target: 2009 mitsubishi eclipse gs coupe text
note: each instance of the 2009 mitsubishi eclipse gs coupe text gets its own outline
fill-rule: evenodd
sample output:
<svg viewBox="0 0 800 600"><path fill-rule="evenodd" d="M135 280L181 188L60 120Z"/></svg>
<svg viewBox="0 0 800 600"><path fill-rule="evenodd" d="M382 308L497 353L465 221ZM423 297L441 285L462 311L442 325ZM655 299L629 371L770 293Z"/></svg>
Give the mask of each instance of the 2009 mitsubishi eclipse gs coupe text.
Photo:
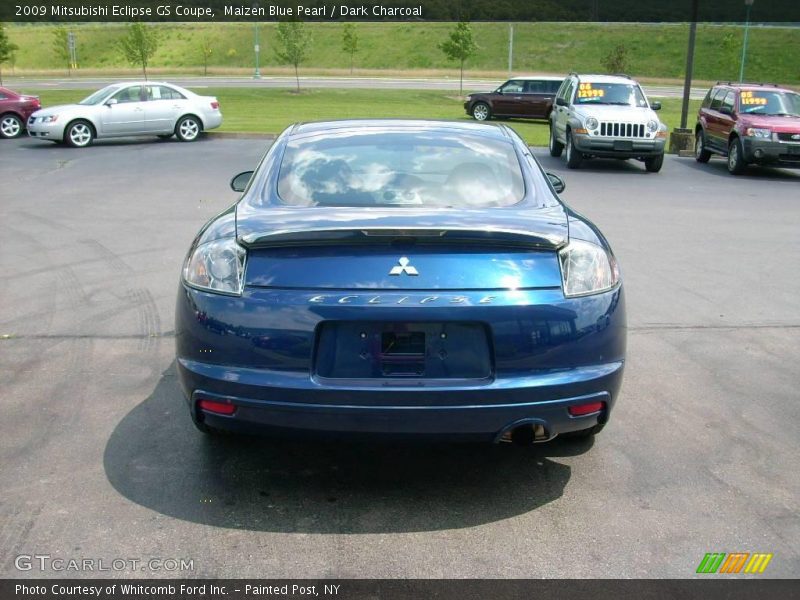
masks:
<svg viewBox="0 0 800 600"><path fill-rule="evenodd" d="M509 127L475 123L369 120L294 125L281 134L253 172L240 173L231 183L242 199L201 228L185 260L176 309L177 368L193 421L201 431L301 430L332 434L358 434L529 443L548 440L560 434L595 435L608 420L621 386L626 340L624 297L616 260L605 238L593 224L561 203L556 194L564 182L544 172L523 141Z"/></svg>

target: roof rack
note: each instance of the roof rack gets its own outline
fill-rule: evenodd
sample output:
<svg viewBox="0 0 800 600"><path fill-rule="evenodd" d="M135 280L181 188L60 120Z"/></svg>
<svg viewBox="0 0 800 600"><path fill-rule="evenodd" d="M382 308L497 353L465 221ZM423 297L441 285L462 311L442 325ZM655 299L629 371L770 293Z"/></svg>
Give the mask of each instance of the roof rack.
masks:
<svg viewBox="0 0 800 600"><path fill-rule="evenodd" d="M717 81L715 85L745 86L761 86L780 87L778 84L766 82L741 82L721 81Z"/></svg>

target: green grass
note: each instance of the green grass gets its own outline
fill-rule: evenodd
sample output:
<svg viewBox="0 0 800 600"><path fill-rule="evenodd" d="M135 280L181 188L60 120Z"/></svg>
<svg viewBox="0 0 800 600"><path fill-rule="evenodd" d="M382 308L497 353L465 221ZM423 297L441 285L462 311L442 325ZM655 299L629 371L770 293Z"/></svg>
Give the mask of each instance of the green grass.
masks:
<svg viewBox="0 0 800 600"><path fill-rule="evenodd" d="M358 90L338 90L324 89L304 90L298 94L289 90L257 88L204 88L195 90L199 94L216 96L220 102L224 117L224 126L218 131L241 132L278 133L290 124L300 121L352 118L398 117L472 120L463 112L463 102L458 98L438 91ZM548 141L548 125L544 122L509 120L507 124L514 128L530 145L545 146ZM44 106L74 102L88 95L90 90L49 90L39 91L27 90L39 94ZM662 99L663 108L659 115L671 129L680 125L680 99ZM699 101L691 101L689 113L689 126L693 125Z"/></svg>
<svg viewBox="0 0 800 600"><path fill-rule="evenodd" d="M564 73L573 70L585 72L604 71L603 59L614 46L624 43L629 55L628 73L637 77L677 79L683 76L688 28L687 24L516 23L514 37L514 72ZM438 46L454 25L446 23L361 23L356 24L360 46L355 65L362 73L380 70L446 73L457 77L456 64L446 60ZM163 72L202 72L200 40L207 37L212 47L211 72L229 72L253 68L253 25L248 23L158 24L162 42L150 66ZM752 26L750 32L746 78L797 84L800 80L796 51L800 44L800 27L767 28ZM700 80L737 78L744 29L733 25L699 24L694 77ZM119 71L132 68L123 61L116 45L124 31L123 24L70 24L76 36L79 62L82 71ZM23 74L64 71L56 59L52 46L52 25L10 24L7 29L11 40L19 46L13 71ZM472 24L479 53L467 62L467 75L489 74L500 78L507 72L508 24L480 22ZM313 39L309 57L302 66L307 70L347 72L350 62L341 45L342 23L307 23ZM260 27L261 65L267 73L280 68L273 51L276 23L261 23ZM4 65L4 73L10 73L10 65Z"/></svg>

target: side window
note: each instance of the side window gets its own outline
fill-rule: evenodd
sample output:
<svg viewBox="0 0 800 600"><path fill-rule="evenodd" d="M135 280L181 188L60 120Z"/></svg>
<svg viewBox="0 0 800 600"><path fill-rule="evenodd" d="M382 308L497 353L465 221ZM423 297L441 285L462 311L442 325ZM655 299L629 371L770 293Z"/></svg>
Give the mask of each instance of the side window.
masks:
<svg viewBox="0 0 800 600"><path fill-rule="evenodd" d="M524 82L515 80L513 80L505 83L501 88L504 93L522 93L524 89Z"/></svg>
<svg viewBox="0 0 800 600"><path fill-rule="evenodd" d="M8 98L8 96L7 96L1 92L0 93L0 100L4 100Z"/></svg>
<svg viewBox="0 0 800 600"><path fill-rule="evenodd" d="M702 102L701 107L702 108L707 108L710 106L711 100L713 93L716 89L712 88L707 93Z"/></svg>
<svg viewBox="0 0 800 600"><path fill-rule="evenodd" d="M171 100L184 99L184 96L175 90L164 86L148 86L147 91L148 100Z"/></svg>
<svg viewBox="0 0 800 600"><path fill-rule="evenodd" d="M723 88L717 88L713 95L710 106L710 109L713 110L718 111L722 103L722 100L726 93Z"/></svg>
<svg viewBox="0 0 800 600"><path fill-rule="evenodd" d="M132 86L123 89L114 96L118 103L123 103L138 102L142 101L142 86Z"/></svg>
<svg viewBox="0 0 800 600"><path fill-rule="evenodd" d="M734 91L728 91L724 98L722 102L721 108L726 108L733 112L734 106Z"/></svg>
<svg viewBox="0 0 800 600"><path fill-rule="evenodd" d="M564 92L564 97L567 102L571 103L574 91L576 87L576 80L570 80Z"/></svg>
<svg viewBox="0 0 800 600"><path fill-rule="evenodd" d="M547 93L554 94L558 91L562 83L563 82L557 81L548 81L547 84Z"/></svg>

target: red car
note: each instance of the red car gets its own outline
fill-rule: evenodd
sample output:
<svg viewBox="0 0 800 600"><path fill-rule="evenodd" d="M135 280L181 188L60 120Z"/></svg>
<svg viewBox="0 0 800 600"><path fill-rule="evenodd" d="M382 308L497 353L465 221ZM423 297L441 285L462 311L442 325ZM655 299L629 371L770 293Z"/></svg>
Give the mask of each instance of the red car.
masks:
<svg viewBox="0 0 800 600"><path fill-rule="evenodd" d="M0 86L0 138L13 138L21 135L24 130L28 119L32 113L40 109L41 105L37 96L22 95Z"/></svg>
<svg viewBox="0 0 800 600"><path fill-rule="evenodd" d="M719 82L707 94L699 110L695 133L695 155L697 162L706 163L714 153L727 157L728 170L733 174L742 174L749 163L753 164L800 168L800 94L773 84L760 84Z"/></svg>

